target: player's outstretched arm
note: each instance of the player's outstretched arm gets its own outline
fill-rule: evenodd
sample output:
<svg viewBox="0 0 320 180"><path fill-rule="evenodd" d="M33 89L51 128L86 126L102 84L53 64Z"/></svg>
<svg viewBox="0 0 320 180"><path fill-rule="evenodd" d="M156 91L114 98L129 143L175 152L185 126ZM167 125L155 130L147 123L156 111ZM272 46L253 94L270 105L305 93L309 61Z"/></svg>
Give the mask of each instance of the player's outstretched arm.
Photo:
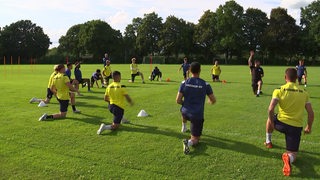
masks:
<svg viewBox="0 0 320 180"><path fill-rule="evenodd" d="M312 126L314 119L314 114L313 109L311 103L307 103L305 106L305 108L308 114L308 120L306 128L304 129L304 133L307 134L311 133Z"/></svg>
<svg viewBox="0 0 320 180"><path fill-rule="evenodd" d="M252 59L254 55L254 51L250 51L250 55L248 61L248 65L251 66L252 66Z"/></svg>

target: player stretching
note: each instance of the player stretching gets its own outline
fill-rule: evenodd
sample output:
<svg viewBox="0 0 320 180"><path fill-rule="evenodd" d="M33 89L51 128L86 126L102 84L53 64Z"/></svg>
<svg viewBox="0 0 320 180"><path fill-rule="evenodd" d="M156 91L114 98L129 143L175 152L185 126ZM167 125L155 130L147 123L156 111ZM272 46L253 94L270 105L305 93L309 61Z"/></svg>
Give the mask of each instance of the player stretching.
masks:
<svg viewBox="0 0 320 180"><path fill-rule="evenodd" d="M204 120L204 109L205 99L208 95L210 104L215 104L216 100L211 87L209 83L205 82L204 80L200 78L200 72L201 70L199 62L192 62L190 66L191 74L192 72L192 77L182 82L180 86L179 91L176 98L176 102L182 105L181 109L182 119L182 132L186 132L186 123L188 119L191 123L190 127L191 129L191 139L183 139L183 150L185 154L188 154L190 151L189 147L198 144L202 132Z"/></svg>
<svg viewBox="0 0 320 180"><path fill-rule="evenodd" d="M180 72L182 68L183 70L183 75L185 80L189 78L189 74L190 64L188 64L188 61L186 57L184 59L184 63L182 64L181 65L179 69Z"/></svg>
<svg viewBox="0 0 320 180"><path fill-rule="evenodd" d="M120 84L121 78L121 73L118 71L113 71L112 76L114 81L107 87L105 94L104 100L109 103L109 109L110 111L114 116L112 125L106 125L103 123L101 124L99 130L98 128L97 134L99 135L105 130L113 130L117 129L120 125L121 121L123 121L124 110L125 106L125 99L130 105L134 105L126 90L125 86L124 86Z"/></svg>
<svg viewBox="0 0 320 180"><path fill-rule="evenodd" d="M299 60L299 65L296 66L298 78L299 85L302 85L302 78L304 81L304 86L307 87L307 72L306 68L304 64L304 60Z"/></svg>
<svg viewBox="0 0 320 180"><path fill-rule="evenodd" d="M256 94L256 97L259 97L260 93L262 93L261 91L263 82L262 79L263 75L264 77L264 72L262 68L260 66L260 60L255 60L253 65L252 63L252 59L254 55L254 51L250 51L250 56L248 60L248 64L250 69L250 71L252 78L252 89L255 96Z"/></svg>
<svg viewBox="0 0 320 180"><path fill-rule="evenodd" d="M308 121L304 131L305 135L311 133L311 130L314 118L314 113L310 102L308 93L303 89L298 87L296 83L297 75L296 69L292 68L288 68L285 73L285 79L287 83L279 88L274 90L270 104L268 110L268 117L266 125L266 140L265 144L267 148L272 148L271 136L274 129L280 132L285 134L286 148L286 152L282 154L282 159L284 164L283 173L285 176L289 176L291 173L291 163L295 161L297 153L299 149L301 134L303 127L303 112L305 108L308 114ZM278 114L274 114L274 109L278 103L279 106Z"/></svg>

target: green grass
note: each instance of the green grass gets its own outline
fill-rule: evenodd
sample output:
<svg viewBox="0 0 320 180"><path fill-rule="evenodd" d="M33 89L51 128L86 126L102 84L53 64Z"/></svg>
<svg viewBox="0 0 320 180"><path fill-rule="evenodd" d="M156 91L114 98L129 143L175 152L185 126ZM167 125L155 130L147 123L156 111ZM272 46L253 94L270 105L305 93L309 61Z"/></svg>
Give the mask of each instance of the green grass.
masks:
<svg viewBox="0 0 320 180"><path fill-rule="evenodd" d="M182 151L182 139L190 136L180 132L181 122L179 110L180 106L175 103L175 99L183 74L178 72L179 65L158 65L164 76L163 79L171 78L171 82L149 82L142 84L139 76L134 84L128 82L130 76L129 65L120 65L112 64L112 69L122 71L122 84L127 85L127 89L135 104L125 110L125 116L133 124L125 124L116 131L107 131L100 135L95 134L101 122L111 123L112 115L107 109L107 104L103 101L104 89L92 88L93 92L88 93L85 88L81 89L84 97L77 97L77 106L83 113L73 114L70 107L67 119L43 122L39 122L38 118L45 112L50 114L58 112L59 106L55 99L46 107L40 108L35 104L29 104L29 99L33 97L45 97L47 82L52 70L53 65L12 65L0 66L0 108L0 179L286 179L282 174L282 163L281 156L285 149L284 136L276 131L273 136L274 149L266 149L263 145L265 138L265 123L267 116L267 110L273 89L278 87L284 83L284 71L286 67L272 67L264 66L265 75L263 89L264 95L258 98L252 95L250 83L249 67L243 66L222 66L222 72L221 79L225 79L227 83L212 83L209 71L212 66L203 66L201 76L211 84L218 101L214 106L206 104L205 111L205 121L202 139L199 145L191 149L191 155L184 155ZM307 89L310 94L315 112L315 121L312 135L303 135L297 161L293 165L292 179L315 179L320 178L319 127L319 94L318 67L308 67L309 77L309 85ZM100 65L89 65L83 64L81 69L85 77L89 77ZM140 65L140 69L148 78L150 71L150 65ZM152 116L138 119L137 114L142 108Z"/></svg>

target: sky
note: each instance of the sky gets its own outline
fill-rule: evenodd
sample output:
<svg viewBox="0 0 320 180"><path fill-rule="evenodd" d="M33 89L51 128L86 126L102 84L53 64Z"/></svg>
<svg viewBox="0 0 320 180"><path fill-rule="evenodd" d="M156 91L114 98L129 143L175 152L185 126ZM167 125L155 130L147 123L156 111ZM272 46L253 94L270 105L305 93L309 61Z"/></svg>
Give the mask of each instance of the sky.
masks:
<svg viewBox="0 0 320 180"><path fill-rule="evenodd" d="M66 34L67 30L74 25L84 23L91 20L102 20L110 24L113 29L119 30L123 33L127 25L132 23L132 19L138 17L143 17L144 14L154 12L163 18L163 23L168 16L173 15L186 21L197 24L200 18L207 9L215 12L218 7L225 4L226 0L50 0L0 0L0 27L2 28L20 20L30 20L38 26L42 27L44 31L49 37L52 44L50 48L59 46L58 41L61 36ZM288 14L292 16L299 24L300 18L300 8L306 6L312 2L312 0L236 0L237 3L242 6L245 10L249 8L257 8L270 15L271 9L279 7L287 9Z"/></svg>

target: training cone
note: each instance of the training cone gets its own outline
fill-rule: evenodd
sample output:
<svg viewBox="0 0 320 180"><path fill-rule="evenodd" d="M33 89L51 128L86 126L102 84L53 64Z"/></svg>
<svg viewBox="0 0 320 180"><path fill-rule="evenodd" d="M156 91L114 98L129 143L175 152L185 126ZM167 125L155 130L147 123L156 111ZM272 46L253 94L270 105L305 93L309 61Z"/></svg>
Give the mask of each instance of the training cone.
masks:
<svg viewBox="0 0 320 180"><path fill-rule="evenodd" d="M38 107L46 107L47 105L48 104L44 103L44 101L41 101L38 105Z"/></svg>
<svg viewBox="0 0 320 180"><path fill-rule="evenodd" d="M148 116L148 115L145 110L141 110L138 114L137 117L144 117Z"/></svg>

